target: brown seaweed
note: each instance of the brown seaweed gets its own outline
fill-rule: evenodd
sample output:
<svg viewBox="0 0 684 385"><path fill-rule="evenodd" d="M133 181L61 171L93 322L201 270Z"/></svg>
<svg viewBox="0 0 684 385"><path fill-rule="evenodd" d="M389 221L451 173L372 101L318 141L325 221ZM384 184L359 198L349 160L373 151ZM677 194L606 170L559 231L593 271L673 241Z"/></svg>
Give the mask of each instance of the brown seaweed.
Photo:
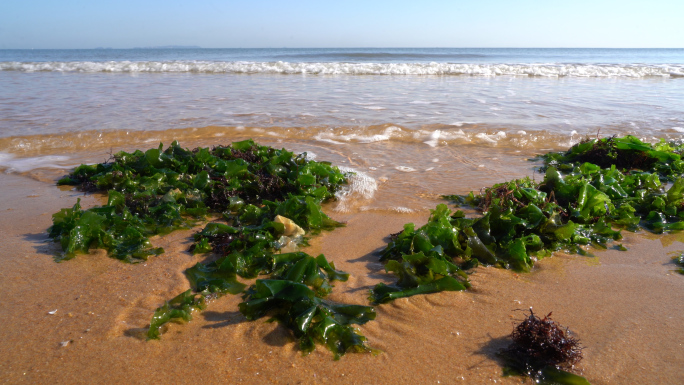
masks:
<svg viewBox="0 0 684 385"><path fill-rule="evenodd" d="M551 313L542 318L538 317L530 308L530 314L519 324L515 327L510 337L514 342L500 353L509 367L504 370L508 374L526 375L534 379L536 383L566 383L570 384L581 383L587 383L586 379L566 371L572 371L574 367L582 358L582 347L577 338L572 335L568 328L564 328L551 319Z"/></svg>

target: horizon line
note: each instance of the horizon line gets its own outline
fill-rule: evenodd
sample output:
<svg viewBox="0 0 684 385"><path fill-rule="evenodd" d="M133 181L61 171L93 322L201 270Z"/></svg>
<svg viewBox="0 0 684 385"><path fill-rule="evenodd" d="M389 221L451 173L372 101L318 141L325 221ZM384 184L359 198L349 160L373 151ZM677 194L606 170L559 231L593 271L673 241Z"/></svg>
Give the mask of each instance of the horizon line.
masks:
<svg viewBox="0 0 684 385"><path fill-rule="evenodd" d="M569 46L547 47L522 47L524 46L508 47L501 46L495 47L480 46L476 47L450 47L444 46L418 47L396 46L387 46L383 47L377 46L361 47L363 46L347 47L342 46L340 47L270 47L205 47L190 45L165 45L161 46L137 47L127 47L123 48L107 47L69 48L0 48L0 50L122 50L145 49L616 49L614 50L623 49L684 49L684 47L573 47Z"/></svg>

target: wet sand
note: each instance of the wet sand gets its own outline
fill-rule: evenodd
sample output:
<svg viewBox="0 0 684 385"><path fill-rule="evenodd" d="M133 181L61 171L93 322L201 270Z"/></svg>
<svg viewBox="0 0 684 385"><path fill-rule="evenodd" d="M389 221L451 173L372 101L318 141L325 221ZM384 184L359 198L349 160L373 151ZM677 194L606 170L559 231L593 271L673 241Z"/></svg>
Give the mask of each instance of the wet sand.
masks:
<svg viewBox="0 0 684 385"><path fill-rule="evenodd" d="M143 264L129 265L107 257L101 250L58 264L52 258L57 246L47 241L46 229L51 225L51 214L81 198L84 207L101 203L101 198L54 186L57 171L36 171L26 175L0 174L0 232L4 235L0 257L0 291L4 299L0 314L4 326L0 330L0 381L7 383L280 383L284 384L347 383L354 384L453 383L522 383L521 378L504 378L496 352L509 344L507 337L530 306L540 316L553 311L553 319L572 330L585 346L584 359L577 368L592 384L616 384L639 383L676 384L684 383L684 348L680 339L684 332L684 276L675 273L670 257L683 249L684 234L657 236L624 232L627 252L613 250L595 251L596 258L558 253L537 263L534 271L526 275L489 267L478 267L471 276L473 290L410 297L377 307L377 319L359 327L373 348L383 351L379 354L347 354L337 362L322 346L303 358L289 332L276 323L248 321L236 310L241 296L226 296L214 302L189 324L171 324L159 341L145 341L143 336L155 307L190 287L182 271L204 258L187 252L193 230L176 232L151 241L167 251ZM392 282L392 275L385 274L376 253L386 245L388 234L398 231L407 221L422 225L430 213L424 209L409 213L375 210L334 211L335 203L324 208L335 219L347 222L347 226L314 238L306 251L313 255L324 253L337 267L352 274L348 282L337 282L330 299L344 303L367 304L368 289L379 282ZM503 160L493 175L500 181L529 173L529 166L509 165ZM433 207L439 200L419 189L425 207ZM458 186L457 194L480 187L482 180ZM348 153L318 157L336 163L348 158ZM403 185L390 177L387 186L396 189ZM103 158L91 154L91 163ZM403 189L410 190L414 184L406 183ZM376 200L384 196L380 188Z"/></svg>

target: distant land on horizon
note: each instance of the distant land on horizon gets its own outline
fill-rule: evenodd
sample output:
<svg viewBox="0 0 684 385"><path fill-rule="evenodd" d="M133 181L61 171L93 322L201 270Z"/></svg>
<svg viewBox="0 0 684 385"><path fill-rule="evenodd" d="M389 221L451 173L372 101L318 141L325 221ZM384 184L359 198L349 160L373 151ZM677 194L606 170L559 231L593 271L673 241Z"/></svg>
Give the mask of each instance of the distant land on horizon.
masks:
<svg viewBox="0 0 684 385"><path fill-rule="evenodd" d="M200 49L203 47L198 46L190 45L192 46L180 45L166 45L164 46L160 46L140 47L134 47L131 49ZM94 48L96 49L100 49L99 46L98 48ZM105 48L103 49L107 49L109 48Z"/></svg>

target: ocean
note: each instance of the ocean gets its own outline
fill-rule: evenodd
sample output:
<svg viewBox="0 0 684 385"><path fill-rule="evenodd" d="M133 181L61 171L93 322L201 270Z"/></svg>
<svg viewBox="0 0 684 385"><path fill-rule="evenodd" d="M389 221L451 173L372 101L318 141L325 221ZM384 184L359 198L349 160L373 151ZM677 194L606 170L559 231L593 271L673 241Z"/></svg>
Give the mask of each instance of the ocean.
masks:
<svg viewBox="0 0 684 385"><path fill-rule="evenodd" d="M207 145L247 137L263 142L289 143L291 148L340 158L356 171L366 173L373 181L402 179L419 184L427 170L437 172L437 180L454 171L478 182L487 168L492 178L529 174L530 167L494 172L501 157L493 154L520 156L565 148L586 137L631 134L652 142L660 138L679 140L684 134L684 49L414 49L410 48L314 49L137 49L43 50L0 50L0 168L25 172L38 167L69 167L84 159L68 154L78 152L96 153L99 162L105 150L155 146L161 141L179 140L182 144L200 141ZM426 205L400 205L394 198L391 206L412 211ZM449 193L424 186L423 193ZM362 207L387 207L376 200ZM417 171L417 181L406 175ZM449 163L456 153L462 158Z"/></svg>

